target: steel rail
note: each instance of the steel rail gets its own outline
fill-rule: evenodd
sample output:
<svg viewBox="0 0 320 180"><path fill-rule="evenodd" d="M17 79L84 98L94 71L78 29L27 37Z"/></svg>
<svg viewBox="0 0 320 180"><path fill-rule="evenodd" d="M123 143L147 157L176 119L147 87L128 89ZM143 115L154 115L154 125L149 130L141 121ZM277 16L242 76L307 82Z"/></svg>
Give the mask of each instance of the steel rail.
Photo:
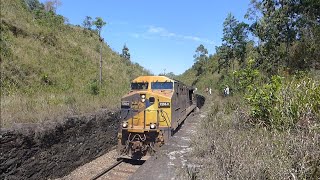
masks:
<svg viewBox="0 0 320 180"><path fill-rule="evenodd" d="M102 176L114 168L120 164L125 160L123 159L121 159L119 160L111 166L103 171L92 178L91 179L91 180L95 180Z"/></svg>

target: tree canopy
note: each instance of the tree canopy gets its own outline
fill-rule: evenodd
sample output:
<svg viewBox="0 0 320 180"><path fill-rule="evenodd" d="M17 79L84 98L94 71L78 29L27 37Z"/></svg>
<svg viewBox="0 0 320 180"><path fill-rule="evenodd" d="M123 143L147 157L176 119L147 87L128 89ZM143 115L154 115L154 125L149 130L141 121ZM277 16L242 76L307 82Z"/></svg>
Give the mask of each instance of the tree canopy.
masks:
<svg viewBox="0 0 320 180"><path fill-rule="evenodd" d="M129 49L126 45L126 44L123 46L122 53L123 54L119 55L127 60L130 60L130 56Z"/></svg>
<svg viewBox="0 0 320 180"><path fill-rule="evenodd" d="M99 37L101 35L101 31L102 29L106 24L105 20L104 22L103 19L100 17L96 17L96 19L93 23L96 27L99 33Z"/></svg>

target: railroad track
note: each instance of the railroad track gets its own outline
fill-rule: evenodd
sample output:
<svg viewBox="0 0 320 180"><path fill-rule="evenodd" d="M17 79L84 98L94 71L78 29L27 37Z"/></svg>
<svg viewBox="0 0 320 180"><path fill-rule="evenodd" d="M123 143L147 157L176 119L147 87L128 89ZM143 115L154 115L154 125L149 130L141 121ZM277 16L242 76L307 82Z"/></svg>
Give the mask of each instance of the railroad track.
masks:
<svg viewBox="0 0 320 180"><path fill-rule="evenodd" d="M91 178L91 180L95 180L99 179L100 180L106 179L118 180L127 179L146 161L142 160L136 160L122 159L118 159L115 163L110 166L106 168L98 174Z"/></svg>

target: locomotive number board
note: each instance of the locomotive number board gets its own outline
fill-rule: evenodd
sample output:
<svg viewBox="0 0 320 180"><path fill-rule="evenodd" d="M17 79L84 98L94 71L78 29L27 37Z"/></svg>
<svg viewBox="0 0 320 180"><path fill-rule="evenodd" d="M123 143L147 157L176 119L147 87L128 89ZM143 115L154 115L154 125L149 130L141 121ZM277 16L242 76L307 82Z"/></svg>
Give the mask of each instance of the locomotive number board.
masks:
<svg viewBox="0 0 320 180"><path fill-rule="evenodd" d="M170 108L170 102L159 102L159 106L157 107L162 108Z"/></svg>
<svg viewBox="0 0 320 180"><path fill-rule="evenodd" d="M121 104L121 108L130 108L130 104L129 101L122 101Z"/></svg>

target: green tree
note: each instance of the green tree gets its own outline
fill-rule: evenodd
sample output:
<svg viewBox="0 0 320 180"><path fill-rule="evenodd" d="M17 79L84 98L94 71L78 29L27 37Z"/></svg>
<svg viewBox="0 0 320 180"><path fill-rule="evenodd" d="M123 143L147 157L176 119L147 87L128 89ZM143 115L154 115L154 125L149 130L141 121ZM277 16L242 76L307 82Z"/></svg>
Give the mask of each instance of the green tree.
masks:
<svg viewBox="0 0 320 180"><path fill-rule="evenodd" d="M234 41L235 37L234 33L236 26L237 28L238 22L235 18L231 13L229 13L223 24L223 35L222 42L223 42L222 46L225 46L226 56L226 61L229 61L234 58L234 51L235 43Z"/></svg>
<svg viewBox="0 0 320 180"><path fill-rule="evenodd" d="M197 53L192 57L194 57L195 63L193 67L197 72L197 76L201 75L204 71L204 69L208 59L208 50L203 46L205 45L200 44L197 48L195 52Z"/></svg>
<svg viewBox="0 0 320 180"><path fill-rule="evenodd" d="M245 23L242 22L237 24L233 32L233 45L234 57L241 63L239 64L244 64L245 62L246 49L248 41L248 29L249 25Z"/></svg>
<svg viewBox="0 0 320 180"><path fill-rule="evenodd" d="M122 53L123 54L119 55L127 60L130 60L130 56L129 49L126 45L126 44L123 46Z"/></svg>
<svg viewBox="0 0 320 180"><path fill-rule="evenodd" d="M83 22L83 27L86 29L91 30L91 28L93 24L92 18L90 16L86 16Z"/></svg>
<svg viewBox="0 0 320 180"><path fill-rule="evenodd" d="M320 15L319 10L320 6L320 2L316 0L306 0L302 1L298 0L260 0L262 1L253 0L250 8L246 16L250 20L254 21L250 28L253 35L259 39L259 44L257 48L259 55L259 59L258 61L262 69L266 71L269 75L275 74L280 70L284 68L295 69L305 69L314 66L320 54L319 55L320 46L319 48L320 32L319 28L320 20Z"/></svg>
<svg viewBox="0 0 320 180"><path fill-rule="evenodd" d="M248 26L247 24L242 22L240 24L231 13L229 13L223 24L223 31L222 46L218 47L216 47L216 51L219 56L219 68L224 68L228 69L232 63L234 65L234 60L238 60L239 62L243 64L245 60L246 46L246 45L248 41ZM234 70L234 66L233 67Z"/></svg>
<svg viewBox="0 0 320 180"><path fill-rule="evenodd" d="M96 19L93 23L96 27L98 31L99 35L99 38L101 36L101 32L102 28L106 25L106 21L105 23L101 17L96 17Z"/></svg>
<svg viewBox="0 0 320 180"><path fill-rule="evenodd" d="M320 1L316 0L306 0L302 1L296 1L293 7L295 15L294 17L296 20L296 26L298 41L293 44L293 48L289 52L293 52L290 57L293 61L289 64L292 68L301 67L301 66L307 68L319 69L320 67L319 56L320 58L320 43L319 45L320 39Z"/></svg>
<svg viewBox="0 0 320 180"><path fill-rule="evenodd" d="M25 2L27 6L29 9L29 10L33 11L34 10L42 9L44 8L43 5L44 4L42 4L37 0L25 0Z"/></svg>
<svg viewBox="0 0 320 180"><path fill-rule="evenodd" d="M100 45L100 66L99 77L100 87L102 84L102 49L103 39L101 37L101 31L104 25L105 27L106 23L106 21L105 23L101 17L96 17L96 21L93 22L93 23L96 27L98 31L99 35Z"/></svg>

